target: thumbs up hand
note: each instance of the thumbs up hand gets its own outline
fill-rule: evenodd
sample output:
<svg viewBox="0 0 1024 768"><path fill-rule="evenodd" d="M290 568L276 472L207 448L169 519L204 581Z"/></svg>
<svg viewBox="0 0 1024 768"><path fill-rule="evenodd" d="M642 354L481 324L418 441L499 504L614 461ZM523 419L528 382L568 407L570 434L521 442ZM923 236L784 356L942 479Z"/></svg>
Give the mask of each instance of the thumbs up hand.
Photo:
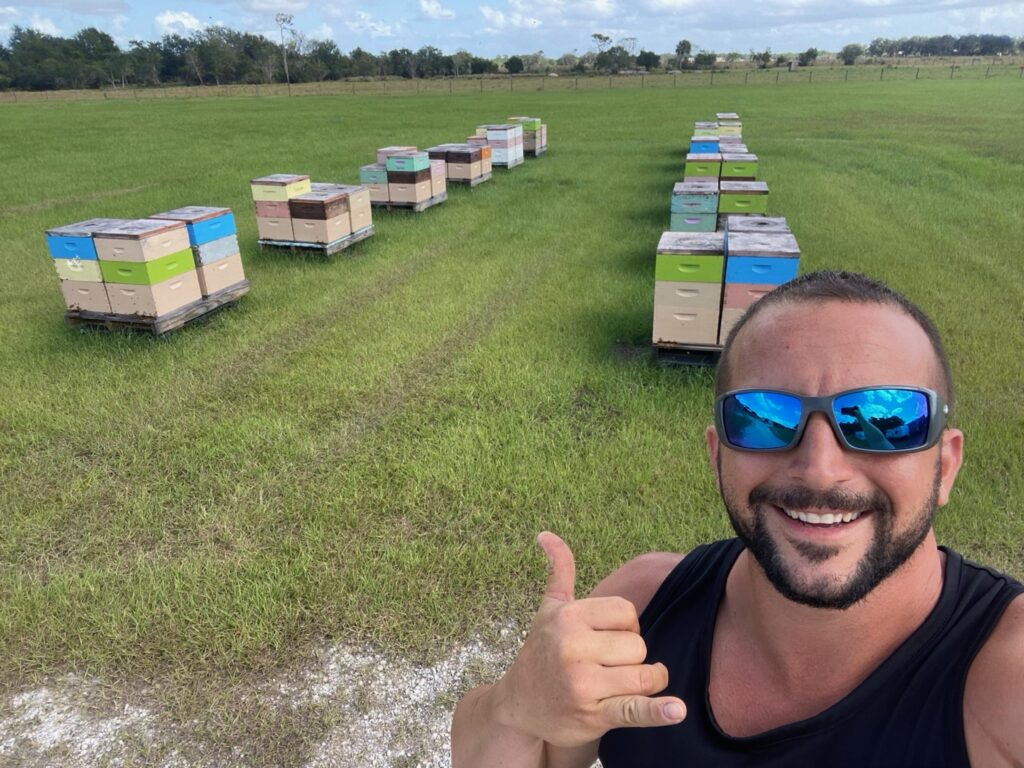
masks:
<svg viewBox="0 0 1024 768"><path fill-rule="evenodd" d="M592 743L612 728L661 726L678 723L685 717L685 705L675 697L651 697L668 686L668 673L664 664L645 664L646 650L634 605L621 596L574 600L575 564L571 550L557 535L545 531L537 538L548 559L549 573L545 593L525 642L510 670L494 687L497 709L506 725L560 747L572 747Z"/></svg>

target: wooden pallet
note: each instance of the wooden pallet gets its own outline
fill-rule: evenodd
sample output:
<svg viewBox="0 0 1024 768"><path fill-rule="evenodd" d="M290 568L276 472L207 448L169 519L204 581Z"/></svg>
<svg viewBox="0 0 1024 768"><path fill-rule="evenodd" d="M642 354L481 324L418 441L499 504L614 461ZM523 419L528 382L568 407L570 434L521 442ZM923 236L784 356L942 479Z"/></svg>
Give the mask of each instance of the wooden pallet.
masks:
<svg viewBox="0 0 1024 768"><path fill-rule="evenodd" d="M547 146L538 149L528 150L524 150L524 155L529 156L535 157L539 157L547 151Z"/></svg>
<svg viewBox="0 0 1024 768"><path fill-rule="evenodd" d="M371 236L376 232L372 224L349 235L329 243L316 243L296 241L286 241L262 239L258 240L258 244L261 250L265 247L290 250L294 252L299 251L306 251L321 252L325 257L346 249L354 244Z"/></svg>
<svg viewBox="0 0 1024 768"><path fill-rule="evenodd" d="M388 210L395 209L401 209L410 210L417 213L444 202L447 200L447 191L420 203L392 201L371 201L372 206L378 208L384 208Z"/></svg>
<svg viewBox="0 0 1024 768"><path fill-rule="evenodd" d="M492 178L492 172L488 172L472 179L452 178L447 178L446 183L451 184L453 183L467 185L471 187L474 187Z"/></svg>
<svg viewBox="0 0 1024 768"><path fill-rule="evenodd" d="M660 365L716 366L723 348L718 345L683 345L661 343L653 346L654 358Z"/></svg>
<svg viewBox="0 0 1024 768"><path fill-rule="evenodd" d="M160 336L185 326L205 321L216 312L236 305L241 297L250 291L250 284L247 279L165 315L158 317L112 314L78 310L70 310L65 313L65 323L70 327L83 331L91 329L114 331L141 331Z"/></svg>
<svg viewBox="0 0 1024 768"><path fill-rule="evenodd" d="M509 169L519 166L525 162L523 158L519 158L507 163L502 163L492 160L492 166L499 167L503 167Z"/></svg>

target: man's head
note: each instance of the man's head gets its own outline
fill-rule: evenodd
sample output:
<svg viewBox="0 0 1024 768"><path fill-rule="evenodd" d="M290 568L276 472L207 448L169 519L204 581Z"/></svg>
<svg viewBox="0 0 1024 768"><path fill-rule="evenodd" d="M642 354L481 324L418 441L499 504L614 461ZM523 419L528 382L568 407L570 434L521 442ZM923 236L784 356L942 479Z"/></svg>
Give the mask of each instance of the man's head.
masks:
<svg viewBox="0 0 1024 768"><path fill-rule="evenodd" d="M811 413L800 441L789 450L767 453L740 451L723 445L714 427L707 430L708 445L720 489L733 525L775 587L788 598L819 607L846 608L864 597L930 541L935 508L946 502L962 458L962 434L947 428L933 447L913 453L858 453L842 447L826 414ZM716 379L716 394L735 389L763 388L819 398L864 386L923 387L936 390L951 404L953 396L949 367L935 325L903 296L864 276L839 271L808 274L774 291L754 305L728 338ZM877 426L862 418L858 428L872 430Z"/></svg>

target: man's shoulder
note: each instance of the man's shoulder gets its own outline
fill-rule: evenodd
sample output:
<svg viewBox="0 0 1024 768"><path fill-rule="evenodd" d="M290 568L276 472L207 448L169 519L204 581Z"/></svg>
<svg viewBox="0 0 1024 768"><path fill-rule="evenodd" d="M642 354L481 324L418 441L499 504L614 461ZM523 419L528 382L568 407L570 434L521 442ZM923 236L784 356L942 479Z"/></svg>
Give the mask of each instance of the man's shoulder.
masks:
<svg viewBox="0 0 1024 768"><path fill-rule="evenodd" d="M971 667L964 696L965 728L972 765L1019 765L1024 759L1024 733L1019 726L1024 720L1024 593L1013 599L1008 605L995 628L977 655Z"/></svg>
<svg viewBox="0 0 1024 768"><path fill-rule="evenodd" d="M637 614L641 614L666 578L685 556L684 554L665 552L651 552L636 557L625 563L602 580L589 595L593 597L621 596L634 604Z"/></svg>

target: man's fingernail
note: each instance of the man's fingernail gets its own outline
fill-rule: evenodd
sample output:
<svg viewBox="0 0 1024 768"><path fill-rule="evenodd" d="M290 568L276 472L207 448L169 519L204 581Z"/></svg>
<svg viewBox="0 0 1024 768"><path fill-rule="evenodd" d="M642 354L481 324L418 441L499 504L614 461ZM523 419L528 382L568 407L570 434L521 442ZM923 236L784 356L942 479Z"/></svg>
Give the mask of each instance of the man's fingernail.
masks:
<svg viewBox="0 0 1024 768"><path fill-rule="evenodd" d="M683 719L685 715L685 710L679 703L671 702L663 705L663 714L668 720L678 721Z"/></svg>

